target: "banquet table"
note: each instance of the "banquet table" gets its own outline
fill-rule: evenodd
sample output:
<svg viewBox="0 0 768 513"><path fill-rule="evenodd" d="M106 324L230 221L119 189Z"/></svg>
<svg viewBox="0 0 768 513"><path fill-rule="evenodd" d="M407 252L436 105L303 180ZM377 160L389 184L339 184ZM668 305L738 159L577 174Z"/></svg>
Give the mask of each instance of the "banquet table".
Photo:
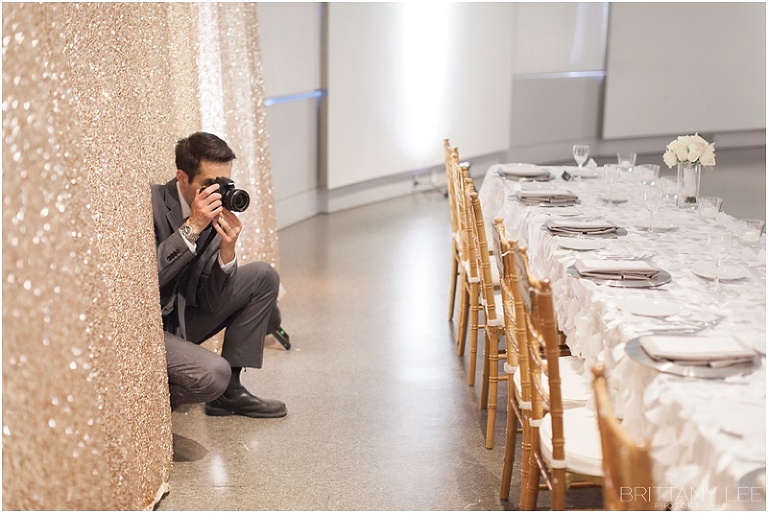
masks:
<svg viewBox="0 0 768 513"><path fill-rule="evenodd" d="M708 510L715 509L742 510L765 509L764 481L766 461L765 408L766 271L764 234L756 246L742 246L737 239L737 220L722 211L711 221L703 221L695 209L677 208L669 195L654 217L658 229L648 233L649 215L642 197L645 184L636 173L623 171L617 183L609 187L599 167L539 166L550 173L550 181L516 179L500 175L501 164L490 166L478 191L487 227L496 218L503 217L507 236L527 248L533 273L551 280L558 322L572 353L582 359L585 376L596 363L603 363L607 368L614 406L627 432L650 442L657 507L670 503L674 509ZM705 380L687 372L662 370L630 355L643 335L662 335L666 329L670 336L687 336L696 339L734 336L757 355L743 373L724 367ZM628 288L582 277L572 269L577 260L643 261L669 273L671 280L657 287ZM610 221L622 229L617 235L556 237L545 224L554 221ZM715 264L709 237L716 232L731 233L735 239L721 267L729 279L716 285L704 269ZM578 195L578 203L564 206L533 206L519 200L520 191L543 191L551 188Z"/></svg>

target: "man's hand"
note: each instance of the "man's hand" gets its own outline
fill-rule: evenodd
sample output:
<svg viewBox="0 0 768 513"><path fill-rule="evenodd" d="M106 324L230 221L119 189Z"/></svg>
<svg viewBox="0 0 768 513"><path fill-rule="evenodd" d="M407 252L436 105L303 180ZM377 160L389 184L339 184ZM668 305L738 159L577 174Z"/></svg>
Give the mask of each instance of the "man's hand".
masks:
<svg viewBox="0 0 768 513"><path fill-rule="evenodd" d="M235 248L238 237L242 229L242 224L238 218L230 211L221 207L221 213L213 221L213 227L219 234L221 238L220 249L220 257L223 263L227 264L235 258Z"/></svg>
<svg viewBox="0 0 768 513"><path fill-rule="evenodd" d="M188 222L198 235L221 213L223 209L221 199L222 197L220 193L216 192L219 188L219 184L213 184L196 193L194 200L190 206L191 211Z"/></svg>

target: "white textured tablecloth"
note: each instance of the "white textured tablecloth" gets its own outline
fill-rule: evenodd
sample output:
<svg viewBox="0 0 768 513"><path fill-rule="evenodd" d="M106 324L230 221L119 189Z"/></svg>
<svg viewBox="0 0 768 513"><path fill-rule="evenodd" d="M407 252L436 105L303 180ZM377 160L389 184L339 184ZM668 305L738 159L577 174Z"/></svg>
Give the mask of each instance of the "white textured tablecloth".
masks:
<svg viewBox="0 0 768 513"><path fill-rule="evenodd" d="M765 236L756 248L739 246L735 219L723 213L713 223L701 221L697 212L674 208L674 199L668 198L654 219L665 229L650 234L645 231L650 217L642 199L643 185L630 174L624 174L610 196L629 198L625 203L610 205L600 199L608 187L602 179L561 180L542 183L503 180L491 167L485 177L479 195L487 225L496 217L504 218L507 235L527 246L534 274L551 279L558 320L573 354L583 358L585 371L601 361L607 366L617 411L628 431L651 441L655 483L661 500L671 502L676 509L749 509L759 497L738 487L739 479L749 472L765 466L765 357L761 358L762 367L751 375L718 380L691 379L661 372L631 360L624 350L625 344L653 327L679 322L701 322L725 315L716 326L701 331L701 335L734 334L764 354L766 333L766 297ZM579 258L622 258L630 255L649 257L652 264L671 273L671 282L655 289L632 289L611 287L568 275L566 270ZM560 211L579 219L608 219L626 230L626 235L607 239L602 249L585 252L560 249L554 236L543 225ZM742 267L746 275L743 279L721 282L719 287L693 273L690 266L714 261L707 237L715 231L730 231L736 238L724 263ZM579 195L581 204L562 210L556 207L528 207L517 201L514 193L521 187L565 188ZM622 303L656 300L679 305L679 312L665 318L634 315L621 308ZM572 167L549 167L556 177ZM734 419L742 420L742 432L734 433Z"/></svg>

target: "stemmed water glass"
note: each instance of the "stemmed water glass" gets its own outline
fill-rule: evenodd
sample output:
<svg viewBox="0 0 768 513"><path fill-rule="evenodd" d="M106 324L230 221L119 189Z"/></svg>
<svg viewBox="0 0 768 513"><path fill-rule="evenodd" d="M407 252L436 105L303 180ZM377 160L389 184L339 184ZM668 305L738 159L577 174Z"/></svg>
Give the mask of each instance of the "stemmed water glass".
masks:
<svg viewBox="0 0 768 513"><path fill-rule="evenodd" d="M621 173L621 169L618 165L614 164L606 164L604 167L604 173L605 179L608 184L608 191L607 195L606 200L610 205L614 205L613 191L613 187L618 181L620 177Z"/></svg>
<svg viewBox="0 0 768 513"><path fill-rule="evenodd" d="M714 260L714 287L715 291L719 290L720 280L720 273L722 262L729 253L732 243L733 235L727 231L719 231L710 235L708 239L708 245Z"/></svg>
<svg viewBox="0 0 768 513"><path fill-rule="evenodd" d="M576 162L578 166L580 172L588 157L589 153L589 145L573 145L573 155Z"/></svg>
<svg viewBox="0 0 768 513"><path fill-rule="evenodd" d="M664 193L660 186L650 185L645 188L643 195L644 204L649 213L649 221L647 229L648 234L653 232L653 225L654 213L658 211L663 201Z"/></svg>

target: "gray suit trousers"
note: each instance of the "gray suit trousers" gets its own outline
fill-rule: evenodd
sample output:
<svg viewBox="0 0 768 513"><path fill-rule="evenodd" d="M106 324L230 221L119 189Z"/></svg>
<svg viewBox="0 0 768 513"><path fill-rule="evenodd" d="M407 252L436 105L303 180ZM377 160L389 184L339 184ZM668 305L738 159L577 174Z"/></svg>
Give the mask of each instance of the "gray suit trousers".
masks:
<svg viewBox="0 0 768 513"><path fill-rule="evenodd" d="M228 281L217 305L187 306L185 310L186 333L188 340L165 331L165 339L172 409L180 404L211 401L223 393L229 383L231 371L229 367L244 367L261 368L263 360L264 340L274 316L278 314L275 307L279 288L279 275L271 266L263 262L254 262L242 266L238 264L235 275ZM199 346L200 344L226 327L221 356Z"/></svg>

